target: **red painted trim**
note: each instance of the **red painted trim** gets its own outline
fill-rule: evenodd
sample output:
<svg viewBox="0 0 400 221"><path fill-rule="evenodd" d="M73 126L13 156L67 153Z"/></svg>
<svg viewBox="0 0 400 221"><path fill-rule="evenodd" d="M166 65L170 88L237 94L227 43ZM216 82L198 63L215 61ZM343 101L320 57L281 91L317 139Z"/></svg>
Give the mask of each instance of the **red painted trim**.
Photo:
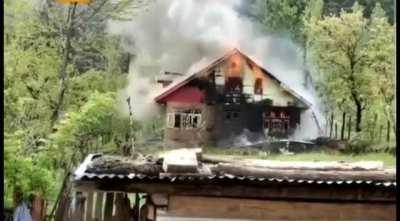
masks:
<svg viewBox="0 0 400 221"><path fill-rule="evenodd" d="M163 98L158 101L160 103L175 102L194 103L203 103L205 97L204 92L203 92L196 87L194 87L184 86L171 93L167 96Z"/></svg>

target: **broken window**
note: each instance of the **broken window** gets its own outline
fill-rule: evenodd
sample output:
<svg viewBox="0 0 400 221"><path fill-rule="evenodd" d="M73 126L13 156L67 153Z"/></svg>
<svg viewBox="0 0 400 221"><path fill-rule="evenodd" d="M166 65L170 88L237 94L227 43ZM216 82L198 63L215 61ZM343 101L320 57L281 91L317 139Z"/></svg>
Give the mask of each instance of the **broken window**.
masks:
<svg viewBox="0 0 400 221"><path fill-rule="evenodd" d="M242 78L240 77L228 77L228 78L225 85L225 92L228 93L241 93L242 91L242 86L243 88L242 82Z"/></svg>
<svg viewBox="0 0 400 221"><path fill-rule="evenodd" d="M272 110L269 114L265 113L264 116L264 129L268 129L269 132L276 133L287 133L290 128L290 118L288 114L286 112L282 111L277 113L273 111Z"/></svg>
<svg viewBox="0 0 400 221"><path fill-rule="evenodd" d="M193 111L178 112L168 113L167 116L167 127L170 128L179 128L183 129L200 128L201 120L201 112L197 110L191 110Z"/></svg>
<svg viewBox="0 0 400 221"><path fill-rule="evenodd" d="M261 78L257 78L255 81L254 90L254 94L262 94L263 92L262 84L262 80Z"/></svg>
<svg viewBox="0 0 400 221"><path fill-rule="evenodd" d="M179 114L175 114L174 121L174 128L180 128L181 126L181 116Z"/></svg>

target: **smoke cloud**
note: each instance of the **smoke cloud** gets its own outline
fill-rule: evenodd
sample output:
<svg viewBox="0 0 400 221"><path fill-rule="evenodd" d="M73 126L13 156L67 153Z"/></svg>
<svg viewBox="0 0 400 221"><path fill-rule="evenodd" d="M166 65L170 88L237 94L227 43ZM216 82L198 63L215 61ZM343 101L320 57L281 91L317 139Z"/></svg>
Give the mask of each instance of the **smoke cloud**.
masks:
<svg viewBox="0 0 400 221"><path fill-rule="evenodd" d="M285 37L276 37L267 34L255 26L254 22L246 17L240 16L236 9L243 6L242 2L238 0L204 0L200 1L192 0L165 0L157 1L145 12L127 22L110 21L108 27L109 32L121 37L124 48L136 58L131 62L129 85L121 94L121 111L128 112L126 99L129 95L133 101L133 112L137 119L144 119L152 117L152 113L156 113L156 106L152 101L152 97L159 92L154 79L159 76L161 71L169 71L190 74L202 68L232 49L237 48L276 76L294 90L312 103L317 104L315 94L303 86L304 78L301 51L295 44ZM316 136L315 124L307 123L302 130L308 130L311 137ZM311 122L312 114L308 114Z"/></svg>

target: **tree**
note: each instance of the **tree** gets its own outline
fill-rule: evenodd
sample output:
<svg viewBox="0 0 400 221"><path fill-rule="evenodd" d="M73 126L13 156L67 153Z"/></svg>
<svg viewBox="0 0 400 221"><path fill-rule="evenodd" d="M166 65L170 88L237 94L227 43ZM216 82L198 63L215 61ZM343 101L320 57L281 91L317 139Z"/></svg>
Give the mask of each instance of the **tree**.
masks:
<svg viewBox="0 0 400 221"><path fill-rule="evenodd" d="M373 75L368 68L370 61L368 55L368 33L367 20L363 17L362 10L357 3L353 8L353 12L348 12L342 11L339 17L326 17L322 20L318 21L315 25L309 25L311 46L316 64L323 74L321 78L324 83L325 94L333 100L338 106L343 102L351 101L356 113L356 131L362 131L361 123L364 111L371 102L373 97L375 96L373 84Z"/></svg>
<svg viewBox="0 0 400 221"><path fill-rule="evenodd" d="M76 15L70 41L69 53L66 52L65 41L66 36L65 20L67 11L65 7L54 5L53 1L41 2L46 4L40 4L36 1L5 1L6 12L4 32L5 42L5 75L4 79L5 105L4 127L5 131L5 173L6 193L4 197L9 201L13 191L19 188L24 194L35 193L53 200L54 195L49 194L50 189L57 188L58 180L68 168L66 162L78 162L88 150L87 142L102 138L105 143L99 144L99 150L104 147L116 151L114 139L123 139L128 120L119 116L114 107L114 93L123 87L126 81L126 68L121 68L121 64L126 61L118 39L105 34L105 26L108 18L119 18L135 2L123 0L115 4L108 1L97 1L83 10L76 7ZM68 127L56 121L53 128L51 124L51 117L57 107L59 108L58 120L74 123ZM64 90L64 96L61 102L59 95ZM60 80L64 80L65 88L61 87ZM63 69L65 76L61 78L60 73ZM61 113L69 113L69 118ZM101 2L104 8L100 10ZM89 134L84 135L86 129ZM79 25L82 21L85 26Z"/></svg>
<svg viewBox="0 0 400 221"><path fill-rule="evenodd" d="M369 49L370 51L369 56L372 61L374 61L371 66L376 74L377 79L376 84L378 85L379 93L381 96L383 111L387 119L393 123L394 130L395 132L395 125L394 103L395 95L394 90L395 66L395 59L394 61L395 51L394 27L389 23L383 9L379 3L377 3L371 15L370 32L370 45Z"/></svg>
<svg viewBox="0 0 400 221"><path fill-rule="evenodd" d="M59 118L64 105L65 95L68 89L69 84L69 79L72 73L67 68L72 65L76 71L81 74L92 68L98 70L105 70L106 59L102 51L105 45L111 42L104 38L107 19L126 19L125 15L134 11L147 5L147 1L138 0L134 1L125 0L112 2L114 1L101 0L103 1L92 1L88 6L80 8L76 3L66 7L55 4L48 0L41 10L43 20L52 27L57 27L56 30L60 30L57 34L63 39L62 52L62 62L59 69L59 92L51 116L51 126L53 126ZM66 20L59 20L66 15Z"/></svg>
<svg viewBox="0 0 400 221"><path fill-rule="evenodd" d="M45 159L46 157L44 152L37 152L33 153L24 147L25 132L23 130L19 130L12 134L5 132L4 143L6 147L4 150L4 185L5 189L4 200L7 204L11 204L12 200L12 193L18 189L23 194L23 198L26 199L32 194L48 197L54 195L55 184L53 180L55 175L55 171L53 171L48 163Z"/></svg>
<svg viewBox="0 0 400 221"><path fill-rule="evenodd" d="M324 14L327 15L339 15L342 9L348 11L352 9L352 7L355 3L356 2L365 8L364 13L365 18L369 18L373 12L376 3L379 3L382 7L383 5L384 12L386 17L387 16L390 23L391 24L393 24L395 17L394 11L395 7L395 1L389 0L324 0L325 4L324 5Z"/></svg>
<svg viewBox="0 0 400 221"><path fill-rule="evenodd" d="M265 3L265 12L264 10L262 21L265 26L266 30L271 33L286 34L293 40L298 43L302 44L304 42L303 29L303 24L302 17L308 1L284 0L272 0Z"/></svg>

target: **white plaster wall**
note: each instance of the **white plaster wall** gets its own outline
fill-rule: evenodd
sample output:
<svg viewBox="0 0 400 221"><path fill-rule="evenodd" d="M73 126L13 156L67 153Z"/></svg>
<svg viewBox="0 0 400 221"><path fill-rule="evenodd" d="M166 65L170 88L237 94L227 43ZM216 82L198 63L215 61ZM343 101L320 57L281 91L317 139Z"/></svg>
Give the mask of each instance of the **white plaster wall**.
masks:
<svg viewBox="0 0 400 221"><path fill-rule="evenodd" d="M263 79L263 96L258 95L254 95L254 87L256 75L251 69L247 63L244 67L243 82L243 90L245 94L250 94L255 101L259 101L265 99L269 99L273 100L273 106L287 106L288 102L293 102L297 99L291 95L285 92L276 81L272 79L268 76L264 74L260 77Z"/></svg>

